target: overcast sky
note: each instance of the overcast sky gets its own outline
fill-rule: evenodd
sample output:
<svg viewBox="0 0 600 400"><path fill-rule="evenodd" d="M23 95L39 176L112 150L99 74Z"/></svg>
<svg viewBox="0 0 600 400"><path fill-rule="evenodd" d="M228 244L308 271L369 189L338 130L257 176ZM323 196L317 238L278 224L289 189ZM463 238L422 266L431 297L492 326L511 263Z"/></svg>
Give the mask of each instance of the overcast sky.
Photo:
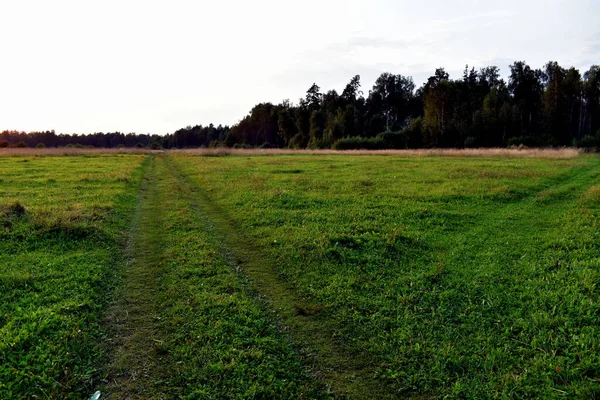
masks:
<svg viewBox="0 0 600 400"><path fill-rule="evenodd" d="M235 124L257 103L287 99L296 102L315 81L324 91L335 89L340 92L353 75L360 74L365 95L381 72L389 72L412 76L418 88L437 67L444 67L456 78L467 64L474 66L498 65L505 76L512 61L524 60L537 69L551 59L565 67L576 66L583 72L591 65L600 63L600 0L505 0L496 2L471 0L307 0L290 2L285 0L137 1L51 1L1 0L0 7L0 128L30 131L52 129L65 133L85 133L114 131L164 134L188 125Z"/></svg>

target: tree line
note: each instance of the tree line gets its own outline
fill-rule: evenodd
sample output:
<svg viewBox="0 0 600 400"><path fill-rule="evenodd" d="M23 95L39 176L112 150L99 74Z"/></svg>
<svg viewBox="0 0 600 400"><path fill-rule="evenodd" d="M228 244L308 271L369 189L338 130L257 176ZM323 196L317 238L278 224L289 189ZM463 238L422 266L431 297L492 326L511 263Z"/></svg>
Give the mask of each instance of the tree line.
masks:
<svg viewBox="0 0 600 400"><path fill-rule="evenodd" d="M188 126L165 136L113 133L86 135L57 135L53 131L28 133L4 131L0 135L0 146L20 144L27 146L60 146L71 145L105 147L189 148L194 147L330 148L339 149L367 148L478 147L500 147L516 145L537 146L565 146L600 147L600 66L594 65L582 74L575 67L565 68L554 62L548 62L542 69L533 69L522 60L511 64L508 82L501 78L498 66L490 66L479 69L465 67L462 77L452 80L444 68L440 68L418 89L411 77L386 73L381 74L367 94L361 90L360 76L354 76L339 94L335 89L323 93L317 84L312 85L296 104L284 99L280 104L259 103L234 126Z"/></svg>
<svg viewBox="0 0 600 400"><path fill-rule="evenodd" d="M131 147L156 149L167 148L181 148L216 146L224 143L230 131L228 126L215 126L211 124L204 127L200 125L181 129L172 134L163 135L153 134L143 134L115 132L107 133L100 132L91 134L57 134L54 130L34 132L11 131L7 130L0 132L0 148L13 147L49 147L106 148Z"/></svg>

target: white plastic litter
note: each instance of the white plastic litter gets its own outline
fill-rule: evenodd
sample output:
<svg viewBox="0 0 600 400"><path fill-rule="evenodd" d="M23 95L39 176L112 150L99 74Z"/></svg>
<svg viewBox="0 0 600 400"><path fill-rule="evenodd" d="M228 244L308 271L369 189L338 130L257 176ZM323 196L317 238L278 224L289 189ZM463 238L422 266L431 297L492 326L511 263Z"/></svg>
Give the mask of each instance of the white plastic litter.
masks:
<svg viewBox="0 0 600 400"><path fill-rule="evenodd" d="M90 400L96 400L100 399L101 395L101 392L100 391L96 391L89 399Z"/></svg>

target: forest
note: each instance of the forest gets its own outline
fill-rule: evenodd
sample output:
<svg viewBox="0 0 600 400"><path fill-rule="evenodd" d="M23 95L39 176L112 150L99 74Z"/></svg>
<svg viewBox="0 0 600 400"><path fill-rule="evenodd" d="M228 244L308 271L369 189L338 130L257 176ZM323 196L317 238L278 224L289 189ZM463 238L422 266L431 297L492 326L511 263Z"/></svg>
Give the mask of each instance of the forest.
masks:
<svg viewBox="0 0 600 400"><path fill-rule="evenodd" d="M501 77L499 67L490 66L479 69L465 67L462 77L452 80L444 68L440 68L418 89L411 76L382 73L367 94L363 92L359 75L352 77L340 94L335 89L324 92L315 82L297 103L285 100L278 104L262 103L256 105L234 126L188 126L166 135L128 133L58 134L54 131L34 132L4 131L0 133L0 147L141 147L158 149L210 147L323 149L450 148L523 146L532 147L561 146L600 147L600 65L594 65L582 74L576 67L566 68L553 61L538 69L533 69L525 61L516 61L511 65L507 82Z"/></svg>

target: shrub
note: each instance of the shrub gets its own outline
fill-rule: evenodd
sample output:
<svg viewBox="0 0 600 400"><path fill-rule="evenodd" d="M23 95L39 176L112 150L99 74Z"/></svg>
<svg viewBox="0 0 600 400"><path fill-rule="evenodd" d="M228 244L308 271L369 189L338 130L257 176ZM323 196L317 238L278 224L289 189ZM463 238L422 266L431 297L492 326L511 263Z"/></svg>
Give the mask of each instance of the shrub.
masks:
<svg viewBox="0 0 600 400"><path fill-rule="evenodd" d="M28 147L26 143L22 141L18 142L15 146L17 148L24 148Z"/></svg>
<svg viewBox="0 0 600 400"><path fill-rule="evenodd" d="M5 140L0 140L0 148L7 148L11 146L11 143Z"/></svg>
<svg viewBox="0 0 600 400"><path fill-rule="evenodd" d="M473 148L477 147L477 145L478 141L476 137L470 136L466 138L464 142L464 146L467 148Z"/></svg>
<svg viewBox="0 0 600 400"><path fill-rule="evenodd" d="M237 139L235 135L230 132L229 132L226 137L225 140L225 146L228 147L233 147L235 144Z"/></svg>
<svg viewBox="0 0 600 400"><path fill-rule="evenodd" d="M422 148L424 144L423 143L423 120L421 116L415 118L410 121L408 129L406 130L408 134L409 139L408 143L408 147L413 148Z"/></svg>
<svg viewBox="0 0 600 400"><path fill-rule="evenodd" d="M46 148L46 145L45 144L40 142L41 143L37 143L35 147L35 148L40 149Z"/></svg>
<svg viewBox="0 0 600 400"><path fill-rule="evenodd" d="M153 142L148 145L149 150L150 149L155 150L163 150L163 146L159 143L157 142Z"/></svg>
<svg viewBox="0 0 600 400"><path fill-rule="evenodd" d="M587 135L583 137L584 138L574 140L574 144L576 147L587 148L591 148L600 147L600 134L599 134L595 136Z"/></svg>
<svg viewBox="0 0 600 400"><path fill-rule="evenodd" d="M288 145L289 148L295 149L304 148L306 144L306 139L299 133L294 136L291 139Z"/></svg>
<svg viewBox="0 0 600 400"><path fill-rule="evenodd" d="M517 137L513 137L508 139L507 145L510 147L516 147L520 146L531 147L540 147L543 143L537 138L530 136L521 136Z"/></svg>
<svg viewBox="0 0 600 400"><path fill-rule="evenodd" d="M268 142L266 142L259 146L260 149L270 149L276 147L274 146L270 143Z"/></svg>
<svg viewBox="0 0 600 400"><path fill-rule="evenodd" d="M116 145L118 146L116 147L121 149L126 147L125 146L124 144L123 144Z"/></svg>
<svg viewBox="0 0 600 400"><path fill-rule="evenodd" d="M390 131L381 133L376 136L379 138L386 144L387 148L400 149L405 149L408 147L409 137L408 131L404 130L405 131L392 132Z"/></svg>

